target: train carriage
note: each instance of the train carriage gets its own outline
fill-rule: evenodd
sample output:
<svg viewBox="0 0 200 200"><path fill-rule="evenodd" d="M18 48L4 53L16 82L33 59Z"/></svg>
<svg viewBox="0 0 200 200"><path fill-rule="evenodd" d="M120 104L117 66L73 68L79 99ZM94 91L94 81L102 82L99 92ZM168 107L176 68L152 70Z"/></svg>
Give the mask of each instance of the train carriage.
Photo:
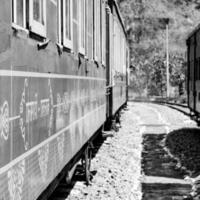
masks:
<svg viewBox="0 0 200 200"><path fill-rule="evenodd" d="M189 36L187 40L187 87L188 101L188 105L192 113L198 115L200 114L200 27L198 26Z"/></svg>
<svg viewBox="0 0 200 200"><path fill-rule="evenodd" d="M109 54L108 58L109 60L108 64L110 71L107 73L109 82L108 83L109 90L108 91L109 97L108 95L109 100L110 98L109 111L107 116L112 119L113 119L116 113L120 107L126 103L127 99L127 82L128 84L127 76L128 62L129 53L128 46L126 38L126 34L121 15L120 14L118 6L115 2L113 5L113 1L109 1L109 6L110 12L108 12L108 17L107 17L109 25L108 32L108 37L110 46L109 49Z"/></svg>
<svg viewBox="0 0 200 200"><path fill-rule="evenodd" d="M15 0L9 1L1 0L0 15L0 142L0 200L30 200L37 199L41 194L67 164L74 163L80 159L79 153L91 139L108 118L114 116L117 111L126 101L127 68L128 50L124 28L117 5L115 1L91 0ZM111 88L110 93L105 89Z"/></svg>

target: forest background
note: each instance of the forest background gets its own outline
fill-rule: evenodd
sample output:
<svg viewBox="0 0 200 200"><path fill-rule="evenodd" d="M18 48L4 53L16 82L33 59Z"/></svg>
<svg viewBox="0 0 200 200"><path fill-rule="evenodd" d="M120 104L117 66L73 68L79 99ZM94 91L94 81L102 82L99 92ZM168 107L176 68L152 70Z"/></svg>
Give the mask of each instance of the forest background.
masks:
<svg viewBox="0 0 200 200"><path fill-rule="evenodd" d="M119 5L124 21L130 47L130 86L129 95L133 97L136 96L166 96L166 19L169 19L169 62L170 84L170 93L171 97L186 99L186 78L185 74L187 69L186 64L187 60L186 53L186 40L189 34L200 22L200 0L118 0Z"/></svg>

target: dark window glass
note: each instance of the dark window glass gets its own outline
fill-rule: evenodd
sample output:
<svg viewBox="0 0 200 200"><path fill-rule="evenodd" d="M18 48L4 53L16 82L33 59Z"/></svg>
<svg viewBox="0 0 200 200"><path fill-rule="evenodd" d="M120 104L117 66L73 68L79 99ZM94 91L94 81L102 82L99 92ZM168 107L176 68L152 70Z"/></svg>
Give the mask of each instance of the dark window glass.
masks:
<svg viewBox="0 0 200 200"><path fill-rule="evenodd" d="M66 28L65 31L66 29L65 34L67 39L71 40L71 9L70 0L66 0L65 7L65 17L66 19L65 24Z"/></svg>
<svg viewBox="0 0 200 200"><path fill-rule="evenodd" d="M44 17L43 17L44 15L43 11L44 5L42 4L44 4L43 0L34 0L33 3L33 19L38 22L44 25Z"/></svg>
<svg viewBox="0 0 200 200"><path fill-rule="evenodd" d="M80 8L79 12L80 10L79 15L80 15L79 19L80 17L79 21L80 25L79 23L80 32L79 30L80 37L79 35L80 39L80 46L81 48L85 48L85 0L81 0L80 3Z"/></svg>

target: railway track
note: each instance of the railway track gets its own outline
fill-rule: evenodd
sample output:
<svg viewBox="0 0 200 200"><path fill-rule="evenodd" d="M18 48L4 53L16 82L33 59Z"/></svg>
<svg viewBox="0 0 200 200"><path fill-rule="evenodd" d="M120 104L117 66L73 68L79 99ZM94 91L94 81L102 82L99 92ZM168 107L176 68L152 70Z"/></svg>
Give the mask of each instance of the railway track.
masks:
<svg viewBox="0 0 200 200"><path fill-rule="evenodd" d="M187 105L174 103L168 102L154 102L162 105L165 105L171 108L179 111L188 116L190 116L190 111Z"/></svg>
<svg viewBox="0 0 200 200"><path fill-rule="evenodd" d="M174 103L163 100L160 101L156 100L146 100L148 99L142 100L138 100L139 99L135 100L129 100L135 102L140 102L153 103L163 105L165 105L171 108L179 111L188 116L190 116L190 111L187 105L186 104L182 104Z"/></svg>

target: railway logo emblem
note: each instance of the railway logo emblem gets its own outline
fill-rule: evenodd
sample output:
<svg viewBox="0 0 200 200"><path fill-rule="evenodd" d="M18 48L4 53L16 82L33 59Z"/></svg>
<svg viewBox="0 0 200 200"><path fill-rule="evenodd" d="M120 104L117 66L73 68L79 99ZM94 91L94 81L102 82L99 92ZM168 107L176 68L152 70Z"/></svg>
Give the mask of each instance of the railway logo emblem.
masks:
<svg viewBox="0 0 200 200"><path fill-rule="evenodd" d="M5 140L8 140L9 136L9 106L7 101L5 101L0 109L0 133L1 137Z"/></svg>
<svg viewBox="0 0 200 200"><path fill-rule="evenodd" d="M21 133L24 143L25 150L28 150L29 146L28 135L28 133L26 133L26 125L36 120L38 120L38 118L45 118L47 117L49 121L48 128L48 136L50 136L52 132L53 124L53 93L52 91L50 79L48 81L48 85L49 91L48 98L39 100L38 102L38 93L35 93L34 96L34 100L28 102L28 79L25 79L24 82L24 86L21 98L20 107L20 117L19 124Z"/></svg>
<svg viewBox="0 0 200 200"><path fill-rule="evenodd" d="M10 200L21 200L22 198L22 194L24 182L25 168L25 160L22 161L8 171L7 175L8 179L8 187L10 198Z"/></svg>

